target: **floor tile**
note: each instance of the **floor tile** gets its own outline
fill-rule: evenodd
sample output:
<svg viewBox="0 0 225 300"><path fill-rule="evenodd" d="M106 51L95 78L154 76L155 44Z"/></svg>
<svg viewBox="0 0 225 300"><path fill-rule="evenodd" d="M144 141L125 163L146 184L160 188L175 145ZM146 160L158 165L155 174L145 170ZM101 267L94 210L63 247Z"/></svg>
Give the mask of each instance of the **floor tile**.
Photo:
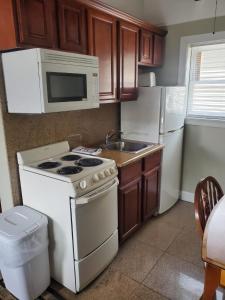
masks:
<svg viewBox="0 0 225 300"><path fill-rule="evenodd" d="M110 300L125 300L130 299L131 295L135 289L137 289L139 285L137 282L120 273L121 272L115 272L109 269L108 269L92 284L88 287L82 292L75 296L77 300L101 300L105 299Z"/></svg>
<svg viewBox="0 0 225 300"><path fill-rule="evenodd" d="M131 239L124 244L121 248L116 258L112 264L110 268L113 270L117 270L135 280L139 282L142 282L162 254L163 252L159 249L150 246L135 239Z"/></svg>
<svg viewBox="0 0 225 300"><path fill-rule="evenodd" d="M201 296L203 289L203 268L201 268L170 255L164 254L152 270L144 281L143 284L157 292L171 299L176 300L197 300Z"/></svg>
<svg viewBox="0 0 225 300"><path fill-rule="evenodd" d="M129 299L130 300L166 300L169 299L165 297L142 285L139 286L132 294Z"/></svg>
<svg viewBox="0 0 225 300"><path fill-rule="evenodd" d="M135 236L134 238L154 247L158 248L164 251L166 250L175 238L180 232L181 230L179 227L177 230L177 228L169 224L163 222L159 219L155 219L151 220L146 224L143 227Z"/></svg>
<svg viewBox="0 0 225 300"><path fill-rule="evenodd" d="M191 203L184 201L178 201L169 211L157 217L160 222L168 223L169 224L176 227L177 229L181 229L185 228L190 229L195 229L195 222L194 207L193 203Z"/></svg>
<svg viewBox="0 0 225 300"><path fill-rule="evenodd" d="M204 265L201 259L201 240L196 230L188 230L184 229L180 233L172 243L166 252L170 254L185 260L199 266L200 266Z"/></svg>

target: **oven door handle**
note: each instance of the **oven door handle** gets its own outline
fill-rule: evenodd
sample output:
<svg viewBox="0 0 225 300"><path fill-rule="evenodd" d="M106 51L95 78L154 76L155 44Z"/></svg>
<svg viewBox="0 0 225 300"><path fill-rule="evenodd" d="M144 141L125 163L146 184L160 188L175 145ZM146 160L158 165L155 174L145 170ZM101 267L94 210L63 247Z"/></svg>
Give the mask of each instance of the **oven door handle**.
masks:
<svg viewBox="0 0 225 300"><path fill-rule="evenodd" d="M76 205L78 206L82 205L87 204L99 198L100 197L101 197L113 190L115 186L116 187L119 183L118 178L115 178L114 181L111 186L110 186L105 189L104 190L92 195L85 197L86 196L82 197L81 197L75 200L76 201Z"/></svg>

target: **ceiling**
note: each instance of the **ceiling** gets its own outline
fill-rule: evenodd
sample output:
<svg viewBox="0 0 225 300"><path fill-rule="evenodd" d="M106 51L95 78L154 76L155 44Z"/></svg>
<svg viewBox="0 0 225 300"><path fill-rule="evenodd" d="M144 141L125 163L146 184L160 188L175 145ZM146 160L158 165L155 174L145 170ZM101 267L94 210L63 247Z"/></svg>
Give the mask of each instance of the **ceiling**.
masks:
<svg viewBox="0 0 225 300"><path fill-rule="evenodd" d="M156 25L169 25L182 23L189 22L202 19L210 18L214 17L216 0L201 0L197 2L193 0L144 0L144 19L149 21ZM218 16L225 16L225 0L218 0Z"/></svg>

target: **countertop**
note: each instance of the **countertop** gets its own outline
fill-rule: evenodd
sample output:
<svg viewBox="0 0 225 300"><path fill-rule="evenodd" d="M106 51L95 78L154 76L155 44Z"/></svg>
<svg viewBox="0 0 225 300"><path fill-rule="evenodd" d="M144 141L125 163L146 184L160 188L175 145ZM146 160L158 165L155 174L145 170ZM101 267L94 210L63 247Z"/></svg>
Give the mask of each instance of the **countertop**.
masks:
<svg viewBox="0 0 225 300"><path fill-rule="evenodd" d="M100 157L112 159L116 162L117 167L123 167L140 159L151 154L160 150L164 148L164 145L162 144L157 144L152 147L148 149L144 149L138 153L133 153L123 152L115 150L102 150L101 154L98 156Z"/></svg>

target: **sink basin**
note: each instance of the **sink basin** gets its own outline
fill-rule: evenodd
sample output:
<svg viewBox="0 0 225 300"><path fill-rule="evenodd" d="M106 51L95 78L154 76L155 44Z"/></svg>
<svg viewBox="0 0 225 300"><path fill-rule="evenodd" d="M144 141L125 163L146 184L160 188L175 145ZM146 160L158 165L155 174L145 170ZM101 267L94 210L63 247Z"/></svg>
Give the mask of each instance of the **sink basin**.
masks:
<svg viewBox="0 0 225 300"><path fill-rule="evenodd" d="M103 148L109 150L115 150L125 152L138 153L138 152L148 148L150 148L154 146L154 144L145 143L130 141L118 141L103 145Z"/></svg>

